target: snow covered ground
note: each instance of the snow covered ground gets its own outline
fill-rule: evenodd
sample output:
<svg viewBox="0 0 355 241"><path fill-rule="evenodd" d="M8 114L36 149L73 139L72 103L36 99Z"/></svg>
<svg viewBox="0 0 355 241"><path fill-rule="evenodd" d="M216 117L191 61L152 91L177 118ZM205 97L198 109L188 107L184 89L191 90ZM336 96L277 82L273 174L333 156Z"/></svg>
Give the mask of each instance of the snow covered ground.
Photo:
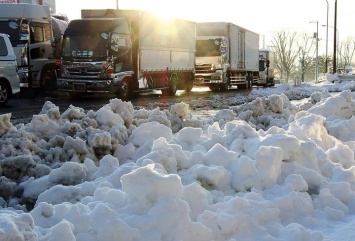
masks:
<svg viewBox="0 0 355 241"><path fill-rule="evenodd" d="M355 97L353 93L355 82L345 81L333 83L326 81L319 84L281 85L276 88L256 89L250 93L256 100L242 105L220 110L213 116L194 116L191 107L200 103L177 103L168 110L133 109L132 103L114 99L97 111L88 111L72 106L63 112L51 102L46 102L41 111L28 122L14 125L11 121L11 113L0 115L0 241L16 240L67 241L112 241L116 240L135 241L181 240L186 241L259 240L355 240L355 116ZM311 96L308 101L297 105L291 102L287 96Z"/></svg>

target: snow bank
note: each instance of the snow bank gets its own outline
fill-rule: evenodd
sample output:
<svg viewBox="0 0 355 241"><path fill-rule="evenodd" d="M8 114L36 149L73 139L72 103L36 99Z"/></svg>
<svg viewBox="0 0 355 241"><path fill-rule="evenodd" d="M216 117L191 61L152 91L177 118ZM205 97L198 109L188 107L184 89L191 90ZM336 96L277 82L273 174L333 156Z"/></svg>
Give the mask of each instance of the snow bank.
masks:
<svg viewBox="0 0 355 241"><path fill-rule="evenodd" d="M266 97L257 97L254 101L226 110L220 110L216 115L202 119L193 117L187 103L176 103L169 111L140 109L134 110L131 103L115 99L98 110L86 112L72 105L61 114L53 103L47 102L39 115L34 115L30 123L11 125L10 114L0 115L0 194L0 240L74 240L85 241L140 240L308 240L324 240L329 234L326 230L354 215L355 200L354 137L355 122L353 116L355 112L354 97L351 92L345 91L336 97L320 92L314 93L309 102L299 106L293 105L285 95L273 93Z"/></svg>

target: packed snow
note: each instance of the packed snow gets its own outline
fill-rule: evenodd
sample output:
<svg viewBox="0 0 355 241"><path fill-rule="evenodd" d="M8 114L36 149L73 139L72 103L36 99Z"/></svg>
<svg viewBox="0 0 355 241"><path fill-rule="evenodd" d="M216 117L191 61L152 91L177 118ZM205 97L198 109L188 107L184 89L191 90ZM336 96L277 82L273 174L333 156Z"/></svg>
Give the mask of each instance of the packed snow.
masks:
<svg viewBox="0 0 355 241"><path fill-rule="evenodd" d="M286 240L290 241L355 240L355 96L352 91L355 85L353 81L325 82L316 84L304 83L298 86L283 84L275 88L254 89L249 95L255 99L251 102L217 111L215 115L205 117L195 116L189 103L176 103L168 110L152 109L135 109L131 102L113 99L96 111L88 111L72 106L60 114L59 108L49 101L45 103L41 111L28 122L14 125L11 121L11 113L0 115L0 241L10 240L23 241L112 241L116 240L133 241L180 241ZM289 100L289 95L310 96L306 101L297 104Z"/></svg>

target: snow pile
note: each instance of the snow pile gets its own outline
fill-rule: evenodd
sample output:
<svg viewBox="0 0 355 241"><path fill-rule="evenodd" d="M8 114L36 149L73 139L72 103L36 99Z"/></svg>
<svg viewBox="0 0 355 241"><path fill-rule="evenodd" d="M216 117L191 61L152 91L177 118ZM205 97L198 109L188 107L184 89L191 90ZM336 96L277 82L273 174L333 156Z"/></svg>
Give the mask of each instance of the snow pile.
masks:
<svg viewBox="0 0 355 241"><path fill-rule="evenodd" d="M343 91L340 95L332 97L325 92L314 92L308 103L298 106L293 105L284 94L271 94L240 106L220 111L215 115L205 119L193 117L187 103L177 103L168 110L134 110L131 103L115 99L97 111L87 111L71 106L61 114L53 103L47 102L40 113L32 118L31 122L12 126L9 114L0 116L0 177L0 240L56 240L101 241L124 240L279 240L341 240L339 233L333 234L339 227L339 222L354 223L350 220L355 211L355 162L354 158L355 142L354 95L348 91ZM343 227L344 235L355 237L354 229Z"/></svg>

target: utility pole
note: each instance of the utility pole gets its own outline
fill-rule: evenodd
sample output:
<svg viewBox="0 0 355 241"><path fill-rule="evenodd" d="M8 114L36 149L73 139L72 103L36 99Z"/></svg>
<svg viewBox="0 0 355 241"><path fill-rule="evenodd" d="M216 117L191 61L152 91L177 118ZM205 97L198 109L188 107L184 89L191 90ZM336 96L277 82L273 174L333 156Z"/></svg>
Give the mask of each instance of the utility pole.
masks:
<svg viewBox="0 0 355 241"><path fill-rule="evenodd" d="M116 9L119 9L119 0L116 0Z"/></svg>
<svg viewBox="0 0 355 241"><path fill-rule="evenodd" d="M318 21L312 21L309 23L316 23L317 29L316 27L316 32L314 33L314 37L316 41L316 52L315 67L315 82L318 83L318 42L319 40L318 35L319 37L318 30Z"/></svg>
<svg viewBox="0 0 355 241"><path fill-rule="evenodd" d="M328 73L328 28L329 22L328 24L329 12L329 5L328 0L326 0L327 4L327 14L326 23L327 21L326 26L327 24L326 33L326 49L325 58L326 56L325 63L325 72Z"/></svg>
<svg viewBox="0 0 355 241"><path fill-rule="evenodd" d="M337 36L337 0L335 0L335 6L334 23L334 39L333 56L333 74L336 73L337 67L336 58L337 52L336 48L337 46L336 42Z"/></svg>
<svg viewBox="0 0 355 241"><path fill-rule="evenodd" d="M318 30L318 21L316 22L317 26L316 39L316 59L315 74L315 82L318 83L318 63L319 65L318 56L318 44L319 40L318 35L319 37Z"/></svg>

